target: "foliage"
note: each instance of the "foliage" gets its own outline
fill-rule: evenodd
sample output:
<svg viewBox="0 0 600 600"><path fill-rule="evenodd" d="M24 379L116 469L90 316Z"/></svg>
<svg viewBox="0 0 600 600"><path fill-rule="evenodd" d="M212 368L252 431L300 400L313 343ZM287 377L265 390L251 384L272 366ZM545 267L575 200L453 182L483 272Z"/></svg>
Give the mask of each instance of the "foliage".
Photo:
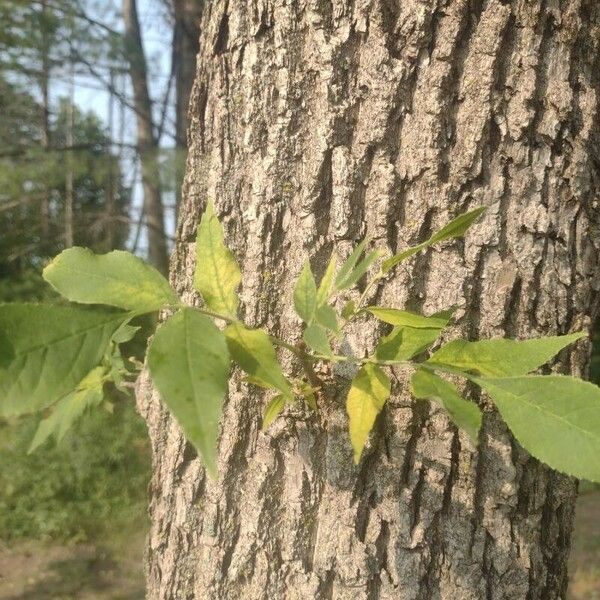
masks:
<svg viewBox="0 0 600 600"><path fill-rule="evenodd" d="M0 305L0 386L4 410L19 415L54 403L54 411L41 425L36 440L44 439L49 429L59 438L84 407L73 407L74 398L87 405L98 403L98 392L108 381L124 377L118 345L132 336L128 324L134 315L165 309L172 313L158 328L149 350L148 366L163 400L203 459L210 474L216 474L219 421L232 361L246 373L248 382L268 391L269 397L263 421L263 429L284 412L286 404L303 402L314 411L320 402L332 402L313 367L320 362L351 364L355 369L346 404L355 463L359 462L378 417L393 391L389 374L398 369L412 372L411 390L416 399L437 402L476 445L483 414L476 400L463 397L458 379L478 387L489 396L522 446L538 459L566 473L600 482L600 464L595 458L600 451L600 388L565 375L530 375L584 335L580 333L522 341L499 339L477 341L453 340L432 349L452 318L452 310L424 316L397 308L366 305L367 291L389 275L396 265L434 244L462 236L484 210L480 208L458 216L420 245L385 259L377 249L368 251L364 240L338 268L333 258L318 285L308 263L302 268L293 295L294 306L303 323L303 343L293 343L248 327L239 318L237 289L242 276L234 256L224 244L223 230L210 204L198 228L195 284L205 303L203 308L184 307L159 274L125 253L115 252L98 257L78 248L59 255L43 274L59 293L76 302L98 303L121 309L67 305L49 315L47 305ZM348 322L372 317L393 328L366 359L336 353ZM346 303L340 315L336 307L343 293L374 271L357 303ZM287 377L278 360L277 347L292 354L303 374ZM56 359L58 346L63 357L78 349L77 359L68 360L69 372ZM34 322L48 323L37 344L32 344ZM84 351L90 338L98 349L97 355ZM64 316L68 313L72 315L68 327Z"/></svg>
<svg viewBox="0 0 600 600"><path fill-rule="evenodd" d="M42 145L43 127L40 118L43 109L23 87L8 80L0 74L0 112L3 117L0 122L0 201L0 277L18 278L28 271L39 269L44 262L64 248L63 237L65 218L66 175L65 161L69 160L73 173L74 242L78 244L87 245L97 252L104 252L123 245L128 233L127 210L131 193L123 184L118 157L111 152L109 140L99 119L92 113L84 113L73 107L73 151L65 151L68 101L60 102L56 116L49 123L52 146L45 150Z"/></svg>
<svg viewBox="0 0 600 600"><path fill-rule="evenodd" d="M90 412L80 421L77 431L68 432L59 446L46 446L43 452L27 453L36 429L35 419L21 418L0 424L0 539L7 541L17 538L29 538L86 539L105 532L109 533L142 521L146 513L146 494L150 461L146 429L132 402L117 402L112 413L102 408Z"/></svg>

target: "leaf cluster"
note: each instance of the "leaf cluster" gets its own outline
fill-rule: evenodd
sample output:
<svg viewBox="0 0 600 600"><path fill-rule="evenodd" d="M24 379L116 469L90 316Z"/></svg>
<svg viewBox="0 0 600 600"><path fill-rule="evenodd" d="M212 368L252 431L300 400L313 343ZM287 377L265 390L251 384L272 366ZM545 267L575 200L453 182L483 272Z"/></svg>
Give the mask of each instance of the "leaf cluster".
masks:
<svg viewBox="0 0 600 600"><path fill-rule="evenodd" d="M203 301L201 308L184 305L160 273L133 255L118 250L101 256L79 247L63 251L44 271L44 278L70 305L0 304L0 410L6 416L53 408L40 425L31 446L35 448L51 436L60 439L81 413L102 402L103 387L110 381L122 386L128 374L119 346L136 335L130 321L139 315L164 310L169 314L156 331L147 356L149 371L160 396L213 476L217 472L219 426L232 363L244 371L247 383L267 391L263 428L267 428L289 406L300 402L317 412L319 403L330 401L322 391L316 367L319 363L352 363L356 371L346 395L349 434L356 464L360 461L377 419L394 391L391 377L398 368L409 372L411 393L418 400L435 402L476 446L482 422L482 408L463 391L476 386L490 398L521 445L534 456L554 468L577 477L600 481L600 388L569 376L532 374L569 345L584 337L582 333L525 340L495 339L477 341L453 340L439 345L439 340L452 318L452 309L428 316L393 307L372 306L367 303L368 291L390 275L397 265L434 244L461 237L483 212L481 208L458 216L424 242L387 258L363 240L339 266L334 255L318 283L308 261L301 270L293 292L293 305L302 323L302 341L295 344L246 325L239 317L240 300L237 291L243 276L234 255L225 245L222 227L211 203L207 206L197 231L195 286ZM339 352L348 323L364 318L375 319L390 328L368 357L359 359ZM289 376L278 361L279 349L290 352L297 361L299 375ZM343 302L347 291L367 277L360 300Z"/></svg>

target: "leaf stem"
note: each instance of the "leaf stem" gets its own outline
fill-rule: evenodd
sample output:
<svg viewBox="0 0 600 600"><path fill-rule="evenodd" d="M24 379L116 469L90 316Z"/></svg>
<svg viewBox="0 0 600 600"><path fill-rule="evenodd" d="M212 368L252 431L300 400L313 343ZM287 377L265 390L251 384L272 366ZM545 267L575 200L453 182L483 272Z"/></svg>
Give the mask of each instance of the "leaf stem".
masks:
<svg viewBox="0 0 600 600"><path fill-rule="evenodd" d="M371 279L367 284L362 294L361 295L357 304L357 310L355 314L359 314L363 303L365 300L368 293L373 286L384 278L384 274L380 269L380 272Z"/></svg>
<svg viewBox="0 0 600 600"><path fill-rule="evenodd" d="M237 322L237 319L232 318L212 311L203 308L195 307L191 307L194 309L204 315L214 318L222 320L229 324Z"/></svg>
<svg viewBox="0 0 600 600"><path fill-rule="evenodd" d="M314 370L313 363L318 361L337 362L345 362L359 365L363 365L368 363L382 366L397 367L412 365L413 363L405 361L394 361L378 360L374 358L367 358L361 359L349 356L341 355L329 355L313 354L305 351L302 347L290 343L274 335L269 335L269 338L274 345L286 349L295 355L298 359L311 385L315 387L322 388L322 381ZM192 307L200 313L213 318L222 320L230 324L238 322L238 320L203 308L196 307ZM379 276L370 281L362 296L364 296L370 287L380 280L382 276ZM363 311L357 311L356 316ZM349 319L345 324L351 320Z"/></svg>

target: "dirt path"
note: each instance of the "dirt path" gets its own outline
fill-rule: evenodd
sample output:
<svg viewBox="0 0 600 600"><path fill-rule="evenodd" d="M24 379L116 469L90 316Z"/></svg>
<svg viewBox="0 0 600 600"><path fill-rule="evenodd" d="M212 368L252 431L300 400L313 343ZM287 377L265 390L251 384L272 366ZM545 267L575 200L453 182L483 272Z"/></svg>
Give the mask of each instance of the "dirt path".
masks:
<svg viewBox="0 0 600 600"><path fill-rule="evenodd" d="M142 569L143 536L135 536L140 538L127 543L129 547L111 551L104 547L86 544L68 545L45 544L37 542L23 542L11 547L0 546L0 600L144 600L144 585Z"/></svg>
<svg viewBox="0 0 600 600"><path fill-rule="evenodd" d="M574 545L570 563L571 584L569 600L600 600L600 491L581 494L578 502L575 528Z"/></svg>

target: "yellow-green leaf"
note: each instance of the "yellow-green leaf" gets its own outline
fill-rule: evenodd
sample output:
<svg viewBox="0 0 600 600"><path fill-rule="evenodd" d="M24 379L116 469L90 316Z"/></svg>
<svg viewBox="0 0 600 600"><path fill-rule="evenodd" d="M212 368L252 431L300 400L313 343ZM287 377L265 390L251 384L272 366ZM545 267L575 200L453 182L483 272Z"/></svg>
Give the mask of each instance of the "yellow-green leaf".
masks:
<svg viewBox="0 0 600 600"><path fill-rule="evenodd" d="M355 285L368 270L375 261L380 257L381 253L379 250L373 250L367 254L361 261L356 264L348 275L343 279L338 276L336 283L337 289L341 290L348 289Z"/></svg>
<svg viewBox="0 0 600 600"><path fill-rule="evenodd" d="M479 378L475 380L491 397L503 418L521 445L533 456L555 469L579 478L600 482L600 388L594 385L569 376L551 375L496 378Z"/></svg>
<svg viewBox="0 0 600 600"><path fill-rule="evenodd" d="M55 404L50 415L40 422L30 446L28 453L32 453L51 436L55 437L57 444L61 441L66 433L88 408L101 404L103 397L103 387L106 373L104 367L96 367L80 382L75 391L69 394Z"/></svg>
<svg viewBox="0 0 600 600"><path fill-rule="evenodd" d="M379 342L375 350L375 355L378 360L403 362L424 351L436 341L440 334L440 329L431 329L407 327L395 327L389 335L383 337Z"/></svg>
<svg viewBox="0 0 600 600"><path fill-rule="evenodd" d="M241 281L241 272L234 256L230 250L225 246L222 227L214 211L213 205L209 202L203 215L197 232L196 249L196 256L195 287L201 294L208 308L214 312L235 318L237 314L239 299L236 291Z"/></svg>
<svg viewBox="0 0 600 600"><path fill-rule="evenodd" d="M297 313L305 323L311 323L313 319L317 303L316 297L317 293L316 285L309 262L307 260L299 276L295 286L293 296L295 309Z"/></svg>
<svg viewBox="0 0 600 600"><path fill-rule="evenodd" d="M347 399L347 411L349 418L350 439L354 450L354 461L358 464L363 450L376 418L390 395L391 386L389 378L381 368L368 362L358 372L352 382Z"/></svg>
<svg viewBox="0 0 600 600"><path fill-rule="evenodd" d="M460 215L448 223L424 242L409 248L383 261L382 266L382 272L387 273L395 266L406 259L436 243L458 237L462 236L469 228L485 211L486 207L480 207L476 209Z"/></svg>
<svg viewBox="0 0 600 600"><path fill-rule="evenodd" d="M327 302L331 294L335 274L336 264L336 259L335 255L332 255L329 262L326 270L320 282L317 292L317 306L321 306Z"/></svg>
<svg viewBox="0 0 600 600"><path fill-rule="evenodd" d="M354 301L353 300L349 300L344 306L342 310L342 317L346 320L347 320L355 314L356 310L356 305Z"/></svg>
<svg viewBox="0 0 600 600"><path fill-rule="evenodd" d="M387 323L397 326L406 326L414 328L435 329L441 330L447 325L449 318L437 316L425 316L407 311L398 309L370 306L365 309L377 318Z"/></svg>
<svg viewBox="0 0 600 600"><path fill-rule="evenodd" d="M181 427L186 437L195 447L202 457L208 472L214 477L217 471L217 445L220 419L229 376L230 358L223 334L208 317L190 308L185 308L165 321L157 330L148 351L148 363L152 379L164 402Z"/></svg>
<svg viewBox="0 0 600 600"><path fill-rule="evenodd" d="M63 296L73 302L88 304L103 304L134 311L141 313L157 311L166 306L179 304L179 300L167 281L156 269L139 258L128 252L116 250L106 254L95 254L87 248L74 247L63 251L43 270L43 278Z"/></svg>
<svg viewBox="0 0 600 600"><path fill-rule="evenodd" d="M433 365L446 366L485 376L496 377L522 375L529 373L546 363L564 348L585 336L583 332L573 334L525 340L494 339L471 342L463 340L454 340L443 346L430 357L427 362Z"/></svg>
<svg viewBox="0 0 600 600"><path fill-rule="evenodd" d="M266 430L270 425L279 415L282 411L285 405L285 398L283 394L278 394L271 399L265 408L262 425L262 431Z"/></svg>
<svg viewBox="0 0 600 600"><path fill-rule="evenodd" d="M340 290L344 289L345 282L351 274L355 267L367 244L367 240L363 239L355 248L348 258L343 263L335 279L335 289Z"/></svg>
<svg viewBox="0 0 600 600"><path fill-rule="evenodd" d="M482 419L481 411L475 403L463 399L453 384L430 372L423 369L417 369L413 375L411 382L413 395L418 399L434 401L445 409L453 422L460 428L467 432L474 444L477 445Z"/></svg>
<svg viewBox="0 0 600 600"><path fill-rule="evenodd" d="M284 375L277 359L275 350L268 336L264 331L257 329L249 329L239 323L233 323L225 329L226 340L232 357L235 361L248 375L269 385L281 391L286 398L292 399L293 395L291 387Z"/></svg>
<svg viewBox="0 0 600 600"><path fill-rule="evenodd" d="M336 312L330 305L325 304L318 308L315 314L315 321L320 325L330 331L335 333L339 333L339 329Z"/></svg>
<svg viewBox="0 0 600 600"><path fill-rule="evenodd" d="M330 356L332 353L326 330L318 324L314 323L307 327L303 333L303 339L310 348L321 355Z"/></svg>
<svg viewBox="0 0 600 600"><path fill-rule="evenodd" d="M45 408L72 392L84 376L100 363L111 343L111 338L123 323L129 320L132 314L107 307L102 308L78 306L31 304L0 304L0 329L5 337L11 341L13 358L5 367L0 368L0 414L6 416L19 415Z"/></svg>

